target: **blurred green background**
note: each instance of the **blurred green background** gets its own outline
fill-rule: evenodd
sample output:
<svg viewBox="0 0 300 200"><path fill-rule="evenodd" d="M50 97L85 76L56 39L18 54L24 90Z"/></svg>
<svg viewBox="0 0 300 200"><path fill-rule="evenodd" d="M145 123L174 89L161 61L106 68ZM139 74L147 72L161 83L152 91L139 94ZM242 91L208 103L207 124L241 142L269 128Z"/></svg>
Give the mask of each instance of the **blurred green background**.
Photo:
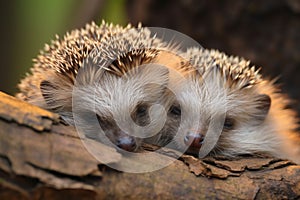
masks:
<svg viewBox="0 0 300 200"><path fill-rule="evenodd" d="M281 85L283 90L294 100L292 107L297 109L300 114L300 33L300 0L222 0L140 0L46 0L42 1L34 0L17 0L13 1L2 1L0 6L1 16L0 85L0 90L13 95L17 90L16 85L29 69L32 65L32 58L36 57L40 50L55 37L55 33L61 36L67 31L82 27L88 22L95 21L99 24L103 20L124 25L130 22L134 25L141 21L144 26L153 26L174 29L191 37L200 43L203 47L218 49L229 54L241 56L252 61L252 64L262 68L263 75L272 78L279 77L278 81Z"/></svg>
<svg viewBox="0 0 300 200"><path fill-rule="evenodd" d="M93 20L98 23L103 19L113 23L125 24L128 20L125 13L124 0L103 1L95 0L53 0L49 1L29 0L17 0L13 1L1 1L1 45L0 90L13 95L17 90L16 86L21 78L22 78L32 65L32 60L39 52L43 48L45 43L49 43L54 38L55 34L62 35L67 31L77 28L81 28L88 22Z"/></svg>

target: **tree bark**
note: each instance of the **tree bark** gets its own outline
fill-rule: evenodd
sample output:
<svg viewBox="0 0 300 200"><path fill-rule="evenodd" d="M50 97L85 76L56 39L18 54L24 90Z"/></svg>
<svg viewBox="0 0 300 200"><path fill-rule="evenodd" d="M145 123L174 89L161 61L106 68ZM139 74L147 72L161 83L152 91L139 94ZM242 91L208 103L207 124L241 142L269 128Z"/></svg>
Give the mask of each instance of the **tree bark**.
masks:
<svg viewBox="0 0 300 200"><path fill-rule="evenodd" d="M64 199L69 198L82 199L194 199L295 199L300 197L300 166L286 160L271 158L247 157L230 160L223 158L212 158L198 159L192 156L184 155L165 168L153 172L136 174L121 172L108 167L93 157L86 149L74 128L60 123L58 115L20 101L3 93L0 93L0 199ZM108 162L118 164L122 159L122 155L112 148L106 159ZM147 150L156 149L150 145L145 146ZM165 157L172 156L165 153Z"/></svg>

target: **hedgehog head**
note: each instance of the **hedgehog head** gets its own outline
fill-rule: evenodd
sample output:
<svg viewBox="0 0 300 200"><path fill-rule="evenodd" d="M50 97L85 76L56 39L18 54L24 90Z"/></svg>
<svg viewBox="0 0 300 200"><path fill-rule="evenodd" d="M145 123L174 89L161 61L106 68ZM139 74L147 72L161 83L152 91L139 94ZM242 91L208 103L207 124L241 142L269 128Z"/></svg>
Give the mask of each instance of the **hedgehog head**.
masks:
<svg viewBox="0 0 300 200"><path fill-rule="evenodd" d="M257 71L249 67L249 62L239 58L229 57L222 53L212 50L191 49L187 51L186 55L194 69L194 71L187 75L183 81L177 87L177 92L176 99L173 104L173 109L180 110L181 118L173 125L179 127L175 140L179 148L186 150L190 153L198 155L200 148L208 148L209 152L216 153L220 152L226 154L226 149L230 149L233 151L227 151L227 155L234 155L234 147L238 144L242 144L243 139L245 143L249 142L253 147L257 141L257 135L247 136L251 139L246 139L245 134L250 134L263 126L265 119L268 114L271 104L271 99L267 94L261 93L258 89L259 85L263 83ZM235 149L238 153L252 153L250 149L244 143L244 151ZM210 145L205 147L206 143Z"/></svg>
<svg viewBox="0 0 300 200"><path fill-rule="evenodd" d="M146 28L140 29L131 28L109 33L103 37L100 44L94 48L83 62L82 66L76 72L76 78L71 81L62 81L70 78L64 73L69 73L67 70L56 72L56 76L61 76L61 78L53 80L42 81L40 85L41 91L44 98L48 105L57 110L72 124L73 119L72 112L76 108L76 113L80 113L78 119L82 122L81 125L89 137L99 140L103 142L103 134L97 133L96 127L106 135L112 143L117 145L122 149L133 151L139 147L142 138L153 136L163 127L164 109L160 106L156 106L163 103L168 82L169 67L166 58L171 55L169 46L158 39L150 35L150 31ZM74 89L63 89L61 88L72 88ZM100 126L94 126L95 124L99 124Z"/></svg>

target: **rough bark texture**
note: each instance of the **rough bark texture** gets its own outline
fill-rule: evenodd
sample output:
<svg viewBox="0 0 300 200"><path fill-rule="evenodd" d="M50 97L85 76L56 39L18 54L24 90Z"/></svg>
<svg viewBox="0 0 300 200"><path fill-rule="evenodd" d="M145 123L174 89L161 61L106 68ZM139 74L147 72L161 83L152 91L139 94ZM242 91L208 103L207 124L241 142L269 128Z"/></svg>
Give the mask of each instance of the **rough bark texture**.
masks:
<svg viewBox="0 0 300 200"><path fill-rule="evenodd" d="M279 82L292 99L298 100L292 106L300 112L300 78L299 80L300 71L300 1L296 0L232 0L180 0L176 1L168 0L128 0L127 7L130 22L134 24L141 22L146 26L154 26L174 29L187 35L194 39L205 48L209 48L218 49L229 54L245 57L258 67L262 67L262 72L266 77L279 78Z"/></svg>
<svg viewBox="0 0 300 200"><path fill-rule="evenodd" d="M154 172L139 174L119 172L102 164L91 155L84 147L74 128L60 123L57 115L20 101L1 92L0 94L0 199L64 199L68 198L77 199L188 199L295 199L300 197L300 166L294 164L290 161L272 158L245 157L233 160L229 160L222 158L207 158L200 160L194 157L185 155L167 167ZM123 156L112 148L106 157L107 162L118 164ZM147 145L146 149L154 151L155 147Z"/></svg>

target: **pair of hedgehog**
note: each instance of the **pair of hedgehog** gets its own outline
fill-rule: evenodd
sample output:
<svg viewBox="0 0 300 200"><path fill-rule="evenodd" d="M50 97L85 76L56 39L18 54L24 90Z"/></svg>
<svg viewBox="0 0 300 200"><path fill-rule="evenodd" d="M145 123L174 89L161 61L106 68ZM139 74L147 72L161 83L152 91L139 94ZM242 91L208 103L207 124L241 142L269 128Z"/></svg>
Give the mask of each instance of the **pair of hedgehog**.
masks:
<svg viewBox="0 0 300 200"><path fill-rule="evenodd" d="M34 65L31 70L18 86L20 91L16 96L21 99L46 109L60 114L67 123L74 125L73 111L75 106L80 112L94 116L108 139L119 148L128 151L135 151L140 148L142 142L147 142L162 146L174 141L174 147L192 154L200 155L199 150L205 146L206 154L233 157L246 154L265 154L281 158L285 158L300 163L299 138L296 132L297 121L295 112L287 108L289 101L279 90L272 80L263 79L258 70L250 66L249 62L241 58L229 56L215 50L200 49L195 47L190 48L185 52L180 52L174 45L169 44L150 34L149 29L140 27L136 28L129 25L125 27L103 23L99 26L94 23L87 24L85 28L67 33L62 40L58 37L45 47L34 61ZM163 105L165 112L158 108L157 104ZM91 137L95 138L104 137L100 135Z"/></svg>

